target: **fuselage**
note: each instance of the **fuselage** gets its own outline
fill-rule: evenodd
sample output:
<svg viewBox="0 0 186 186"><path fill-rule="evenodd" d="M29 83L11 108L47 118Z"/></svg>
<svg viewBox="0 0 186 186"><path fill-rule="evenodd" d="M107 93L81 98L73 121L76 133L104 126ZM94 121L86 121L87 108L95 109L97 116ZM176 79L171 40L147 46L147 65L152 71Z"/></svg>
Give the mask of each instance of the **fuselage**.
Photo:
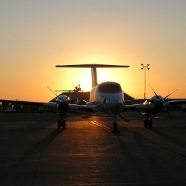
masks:
<svg viewBox="0 0 186 186"><path fill-rule="evenodd" d="M124 95L121 88L120 84L119 84L115 82L104 82L100 84L98 84L97 77L97 68L126 68L130 66L126 65L117 65L97 64L77 64L75 65L56 65L56 67L61 67L84 68L91 68L92 84L92 89L90 93L89 104L94 106L94 111L104 111L108 112L110 111L115 117L122 112L124 104Z"/></svg>
<svg viewBox="0 0 186 186"><path fill-rule="evenodd" d="M97 110L104 111L109 111L113 114L118 114L122 111L123 107L124 99L124 95L121 88L120 84L119 84L115 82L104 82L94 87L93 88L90 93L90 100L89 100L92 104L97 105Z"/></svg>

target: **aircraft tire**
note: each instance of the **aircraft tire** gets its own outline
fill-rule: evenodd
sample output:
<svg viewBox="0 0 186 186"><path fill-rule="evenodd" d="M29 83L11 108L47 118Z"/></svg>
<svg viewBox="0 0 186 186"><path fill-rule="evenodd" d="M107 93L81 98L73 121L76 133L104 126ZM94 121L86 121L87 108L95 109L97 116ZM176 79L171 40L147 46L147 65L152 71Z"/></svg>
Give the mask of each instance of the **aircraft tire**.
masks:
<svg viewBox="0 0 186 186"><path fill-rule="evenodd" d="M66 128L66 120L63 120L62 123L63 130L64 129Z"/></svg>
<svg viewBox="0 0 186 186"><path fill-rule="evenodd" d="M148 125L148 120L146 119L144 119L144 127L147 127Z"/></svg>
<svg viewBox="0 0 186 186"><path fill-rule="evenodd" d="M117 132L118 130L117 122L114 122L113 125L113 132Z"/></svg>
<svg viewBox="0 0 186 186"><path fill-rule="evenodd" d="M59 130L62 126L62 121L60 120L58 120L58 128Z"/></svg>
<svg viewBox="0 0 186 186"><path fill-rule="evenodd" d="M149 127L153 128L152 127L152 119L149 119L148 122Z"/></svg>

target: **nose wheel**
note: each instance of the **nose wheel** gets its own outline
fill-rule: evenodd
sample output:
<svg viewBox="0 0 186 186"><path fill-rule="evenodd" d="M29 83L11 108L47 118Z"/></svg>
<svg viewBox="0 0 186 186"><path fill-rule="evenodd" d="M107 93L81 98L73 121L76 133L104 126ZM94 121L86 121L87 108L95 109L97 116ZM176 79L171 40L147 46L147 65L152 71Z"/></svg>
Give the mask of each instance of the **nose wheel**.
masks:
<svg viewBox="0 0 186 186"><path fill-rule="evenodd" d="M111 132L116 133L120 133L119 129L118 131L117 122L115 120L113 123L113 131Z"/></svg>
<svg viewBox="0 0 186 186"><path fill-rule="evenodd" d="M144 127L148 127L148 125L151 129L152 125L152 119L150 118L145 118L144 121Z"/></svg>

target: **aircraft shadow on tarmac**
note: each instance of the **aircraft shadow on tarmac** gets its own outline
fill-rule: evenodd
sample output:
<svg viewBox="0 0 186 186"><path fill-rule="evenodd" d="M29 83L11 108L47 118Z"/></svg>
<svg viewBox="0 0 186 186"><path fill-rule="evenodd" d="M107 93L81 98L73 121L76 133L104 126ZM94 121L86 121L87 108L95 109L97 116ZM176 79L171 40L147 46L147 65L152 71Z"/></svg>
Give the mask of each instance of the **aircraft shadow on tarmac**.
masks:
<svg viewBox="0 0 186 186"><path fill-rule="evenodd" d="M154 133L161 137L162 138L176 145L177 146L181 146L185 148L186 144L182 141L164 132L159 130L160 129L154 128L149 129Z"/></svg>
<svg viewBox="0 0 186 186"><path fill-rule="evenodd" d="M4 171L4 176L1 177L4 179L2 179L0 183L1 183L5 182L7 185L7 181L13 176L22 165L23 161L24 162L30 157L34 154L38 154L40 155L45 148L60 134L63 130L64 129L58 130L60 129L56 129L53 131L43 139L32 147L31 149L27 151L25 155L20 158L15 164L10 167L10 169L5 172Z"/></svg>

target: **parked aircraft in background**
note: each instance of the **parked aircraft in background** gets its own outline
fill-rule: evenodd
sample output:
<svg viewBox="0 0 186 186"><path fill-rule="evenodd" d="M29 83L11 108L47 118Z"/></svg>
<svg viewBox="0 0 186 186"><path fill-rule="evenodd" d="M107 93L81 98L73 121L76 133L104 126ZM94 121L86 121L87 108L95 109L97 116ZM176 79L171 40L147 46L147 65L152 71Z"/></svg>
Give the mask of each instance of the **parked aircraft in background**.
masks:
<svg viewBox="0 0 186 186"><path fill-rule="evenodd" d="M77 93L81 92L85 92L81 89L80 84L76 86L75 86L73 90L55 90L55 92L48 87L49 90L52 91L55 96L58 97L57 92L61 92L65 93L63 95L65 94L68 95L69 99L70 99L70 103L82 104L86 104L86 101L84 100L79 100L79 96L78 98ZM54 97L53 101L55 99Z"/></svg>
<svg viewBox="0 0 186 186"><path fill-rule="evenodd" d="M58 92L64 92L65 91L70 93L73 92L78 92L82 91L80 84L76 86L75 86L73 90L55 90L56 94ZM48 88L51 90L49 87Z"/></svg>

